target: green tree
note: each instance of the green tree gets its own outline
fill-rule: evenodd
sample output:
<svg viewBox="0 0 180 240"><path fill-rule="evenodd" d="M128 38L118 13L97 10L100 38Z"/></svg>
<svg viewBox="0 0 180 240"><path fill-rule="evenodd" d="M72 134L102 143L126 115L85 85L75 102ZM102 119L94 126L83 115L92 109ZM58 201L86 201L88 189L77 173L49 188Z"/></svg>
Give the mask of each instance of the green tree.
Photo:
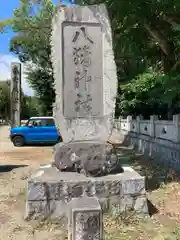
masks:
<svg viewBox="0 0 180 240"><path fill-rule="evenodd" d="M51 0L34 1L26 0L20 0L20 7L14 10L14 15L12 19L8 19L0 24L4 28L9 27L17 34L10 40L10 50L19 56L20 61L25 63L30 62L33 67L29 67L27 71L27 78L31 87L35 90L36 95L39 96L39 100L44 107L44 114L52 114L52 105L55 96L53 88L53 72L51 60L51 49L50 44L51 28L51 24L53 15L56 8L53 4Z"/></svg>
<svg viewBox="0 0 180 240"><path fill-rule="evenodd" d="M144 117L149 118L149 116L155 114L160 116L161 118L168 119L172 118L172 115L180 112L180 86L179 82L180 74L163 75L162 73L153 72L151 68L149 71L142 74L137 77L128 83L120 86L121 90L121 95L118 96L118 107L119 111L118 114L123 116L132 115L136 116L142 114Z"/></svg>
<svg viewBox="0 0 180 240"><path fill-rule="evenodd" d="M21 92L21 119L27 119L32 116L42 115L42 109L40 103L39 105L39 101L36 97L28 96L24 95L23 90ZM5 119L10 119L10 82L8 81L0 81L0 118Z"/></svg>
<svg viewBox="0 0 180 240"><path fill-rule="evenodd" d="M37 98L33 96L29 96L22 94L21 101L21 110L22 108L21 115L21 119L28 119L33 116L37 116L42 115L42 111L41 106L39 103L38 99Z"/></svg>
<svg viewBox="0 0 180 240"><path fill-rule="evenodd" d="M174 112L179 111L178 107L179 99L179 82L180 62L178 61L180 49L180 33L179 29L180 17L180 2L177 0L170 1L148 0L146 1L142 0L130 1L118 0L78 0L74 2L82 5L87 4L96 4L105 3L108 10L112 25L115 54L116 62L118 67L119 87L119 94L117 101L116 115L121 114L132 114L136 115L141 113L145 115L154 114L167 115L169 119ZM132 65L126 65L122 67L123 71L120 71L119 60L125 56L128 60L128 57L133 58L140 55L139 62L146 60L146 66L142 71L138 71L137 66L133 72L129 66L133 66L135 62L133 60ZM125 74L125 79L131 82L122 85L122 74L126 68L131 74ZM153 69L151 73L145 71L146 67L151 67ZM136 80L130 81L136 76L138 76ZM139 75L137 74L145 72L144 74Z"/></svg>
<svg viewBox="0 0 180 240"><path fill-rule="evenodd" d="M179 41L179 32L177 31L177 27L180 22L180 4L179 0L168 1L150 0L145 1L143 0L131 0L127 1L121 0L77 0L76 3L82 4L93 4L106 3L111 20L113 31L113 37L116 56L116 61L123 55L135 55L147 58L151 66L153 64L162 68L165 73L169 72L175 64L179 53L180 42Z"/></svg>
<svg viewBox="0 0 180 240"><path fill-rule="evenodd" d="M9 95L10 91L8 81L1 81L0 84L0 118L7 119L9 118L10 112L10 93Z"/></svg>
<svg viewBox="0 0 180 240"><path fill-rule="evenodd" d="M107 7L111 21L113 36L113 42L118 74L119 83L126 82L145 72L148 67L152 67L153 71L157 72L165 82L163 87L166 98L164 98L163 108L160 107L158 111L165 109L172 113L177 99L177 88L178 78L174 82L174 73L177 77L180 70L180 64L178 60L180 49L180 32L178 31L180 20L180 4L179 0L168 1L150 0L131 0L127 1L121 0L74 0L78 4L94 4L105 3ZM30 61L34 67L28 68L28 76L30 84L34 88L41 103L44 114L51 114L52 104L54 98L53 83L53 75L52 66L50 58L51 52L50 42L52 17L56 9L51 0L43 0L36 2L28 0L21 0L20 8L14 10L14 17L2 23L1 26L10 26L17 34L11 41L10 50L17 54L22 62ZM143 103L147 99L147 94L151 89L149 83L148 71L147 74L143 74L144 80L144 87L147 91L141 94L136 90L137 97L142 104L139 105L138 101L134 101L130 104L133 105L132 111L138 112ZM129 86L123 87L119 87L119 92L121 89L121 94L129 99L125 91ZM155 83L154 90L161 96L162 89ZM137 85L141 77L137 77L137 81L129 84L132 86ZM156 104L160 104L161 99L155 98ZM117 100L118 106L124 108ZM144 113L147 105L143 105ZM117 112L122 110L120 108Z"/></svg>

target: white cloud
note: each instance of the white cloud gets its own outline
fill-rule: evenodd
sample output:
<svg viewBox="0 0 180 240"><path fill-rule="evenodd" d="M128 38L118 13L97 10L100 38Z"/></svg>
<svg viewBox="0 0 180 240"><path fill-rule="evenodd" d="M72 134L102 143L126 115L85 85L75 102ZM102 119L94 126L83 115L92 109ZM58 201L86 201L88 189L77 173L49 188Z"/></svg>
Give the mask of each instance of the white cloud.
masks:
<svg viewBox="0 0 180 240"><path fill-rule="evenodd" d="M19 62L18 58L15 57L9 54L4 55L0 54L0 81L10 79L11 77L11 62ZM32 96L34 93L32 89L30 88L26 79L26 76L24 72L25 67L23 63L22 66L22 86L24 93L30 96Z"/></svg>

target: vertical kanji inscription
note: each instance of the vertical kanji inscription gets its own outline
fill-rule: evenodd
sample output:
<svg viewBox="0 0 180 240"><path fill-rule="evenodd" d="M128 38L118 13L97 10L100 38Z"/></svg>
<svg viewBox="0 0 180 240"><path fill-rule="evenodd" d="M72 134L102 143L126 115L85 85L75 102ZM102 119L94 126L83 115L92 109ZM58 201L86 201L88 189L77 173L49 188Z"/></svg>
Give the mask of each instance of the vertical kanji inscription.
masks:
<svg viewBox="0 0 180 240"><path fill-rule="evenodd" d="M102 61L97 62L96 54L98 48L101 54L102 45L100 46L101 42L101 37L97 36L93 34L93 29L99 28L100 29L99 25L83 24L86 26L81 26L77 24L77 26L73 24L71 28L68 26L64 27L64 37L68 36L64 41L65 45L64 54L64 58L66 65L71 62L71 66L67 71L64 68L64 116L68 118L84 118L88 116L96 116L102 113L103 105L99 106L103 101L101 91L102 93L102 83L101 79L102 75ZM100 38L100 40L98 43L98 38ZM68 40L69 44L66 44ZM100 55L101 59L103 57ZM69 59L71 55L71 60ZM98 101L98 106L97 103L97 99ZM67 58L66 53L68 56ZM72 101L69 100L72 99Z"/></svg>

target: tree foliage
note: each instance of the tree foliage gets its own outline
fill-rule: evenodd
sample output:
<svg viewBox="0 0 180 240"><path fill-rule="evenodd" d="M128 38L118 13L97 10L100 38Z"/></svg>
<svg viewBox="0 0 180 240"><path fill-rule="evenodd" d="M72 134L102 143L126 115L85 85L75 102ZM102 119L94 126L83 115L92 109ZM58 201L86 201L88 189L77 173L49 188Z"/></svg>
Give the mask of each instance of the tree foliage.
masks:
<svg viewBox="0 0 180 240"><path fill-rule="evenodd" d="M179 80L180 76L179 74L167 75L162 75L164 74L153 72L151 69L146 72L140 75L128 83L121 86L121 93L117 100L119 112L117 113L120 115L126 116L131 114L135 116L143 114L142 115L147 118L151 115L155 114L162 118L166 119L170 117L180 111L180 87ZM169 116L169 112L171 115Z"/></svg>
<svg viewBox="0 0 180 240"><path fill-rule="evenodd" d="M20 0L20 7L14 10L14 15L12 19L9 19L0 24L2 27L3 23L5 27L9 26L17 34L13 37L10 42L10 51L14 52L19 58L21 62L26 63L30 63L26 72L28 81L30 85L35 91L37 96L39 96L39 100L44 107L44 114L51 114L52 106L52 102L54 101L53 80L53 73L51 61L51 49L50 45L51 27L52 17L56 8L50 0L35 1L25 0ZM31 67L32 64L35 68Z"/></svg>
<svg viewBox="0 0 180 240"><path fill-rule="evenodd" d="M131 0L127 1L121 0L77 0L76 3L82 4L96 4L105 3L108 9L113 29L113 39L116 52L116 58L119 59L123 55L136 55L144 57L149 60L150 64L161 62L161 66L164 72L169 72L174 65L179 54L178 50L180 46L179 37L179 31L177 31L178 25L180 22L180 4L179 0L168 1L150 0L145 1L143 0Z"/></svg>
<svg viewBox="0 0 180 240"><path fill-rule="evenodd" d="M178 103L179 105L179 82L180 64L179 60L180 44L180 4L179 0L168 1L152 0L137 0L135 1L131 0L127 1L121 0L80 0L75 2L82 5L87 4L96 4L105 3L108 9L109 15L111 20L113 33L113 41L115 52L115 57L118 68L119 78L119 95L117 99L117 105L116 114L124 114L122 115L132 114L136 115L141 113L147 116L151 114L157 114L170 117L175 112L179 112ZM122 71L119 71L119 60L124 56L127 58L135 58L139 55L139 64L142 60L146 62L146 67L140 71L136 71L128 77L127 73L125 80L130 82L124 85L121 80L121 75ZM132 73L131 66L136 62L132 62L127 68ZM152 71L150 72L146 70L151 67Z"/></svg>
<svg viewBox="0 0 180 240"><path fill-rule="evenodd" d="M10 112L10 102L9 85L7 81L1 81L0 84L0 118L4 119L8 119Z"/></svg>
<svg viewBox="0 0 180 240"><path fill-rule="evenodd" d="M42 115L42 111L41 106L40 106L37 98L32 96L29 96L22 94L21 103L21 110L22 108L21 115L21 119L28 119L33 116L35 116Z"/></svg>
<svg viewBox="0 0 180 240"><path fill-rule="evenodd" d="M42 110L36 97L26 96L21 89L21 119L27 119L32 116L36 116L37 115L42 114ZM6 120L10 119L10 81L0 81L0 119L6 119Z"/></svg>
<svg viewBox="0 0 180 240"><path fill-rule="evenodd" d="M113 43L117 68L119 84L119 95L117 101L117 113L125 114L138 114L142 111L145 114L158 113L165 116L165 112L173 113L179 111L177 106L179 103L179 83L180 63L179 59L180 45L180 0L145 0L127 0L75 0L75 3L82 5L87 4L96 4L105 3L107 7L111 21L113 37ZM29 67L28 72L28 78L30 83L43 105L43 110L44 114L51 114L52 103L54 99L52 66L50 58L51 52L50 42L52 17L56 9L51 0L43 0L35 2L30 0L20 0L21 3L19 8L15 9L13 18L5 21L2 25L11 27L16 33L15 37L11 39L10 50L17 54L22 62L30 62L37 67Z"/></svg>

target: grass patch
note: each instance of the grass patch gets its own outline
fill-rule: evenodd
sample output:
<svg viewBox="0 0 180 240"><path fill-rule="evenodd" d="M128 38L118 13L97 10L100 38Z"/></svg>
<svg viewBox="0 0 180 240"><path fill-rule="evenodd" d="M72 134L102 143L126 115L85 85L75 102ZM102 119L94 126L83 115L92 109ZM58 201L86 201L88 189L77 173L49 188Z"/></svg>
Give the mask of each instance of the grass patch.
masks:
<svg viewBox="0 0 180 240"><path fill-rule="evenodd" d="M171 226L162 225L161 223L157 223L157 222L150 218L144 219L136 217L135 217L128 222L130 223L124 222L126 223L122 222L122 218L118 219L119 218L115 218L106 215L104 218L104 226L105 240L127 240L125 239L132 240L141 240L139 239L146 240L150 240L148 239L155 240L179 240L180 238L180 231L178 227L178 226L171 227Z"/></svg>
<svg viewBox="0 0 180 240"><path fill-rule="evenodd" d="M34 235L35 235L36 232L39 232L44 231L53 233L54 232L55 234L54 238L56 239L55 237L61 237L58 239L64 240L68 238L67 223L64 218L60 218L62 219L54 219L56 220L47 219L39 221L32 221L30 222L31 228L31 234Z"/></svg>
<svg viewBox="0 0 180 240"><path fill-rule="evenodd" d="M162 163L159 163L156 159L152 159L141 154L137 153L131 149L119 147L118 151L122 159L122 165L126 166L128 165L130 166L141 175L146 177L146 187L148 194L148 198L153 205L157 210L152 216L151 218L143 219L132 215L131 217L123 216L124 215L113 217L107 214L104 219L105 240L180 240L180 184L178 179L178 172L175 179L170 181L167 177L169 171L168 166Z"/></svg>

